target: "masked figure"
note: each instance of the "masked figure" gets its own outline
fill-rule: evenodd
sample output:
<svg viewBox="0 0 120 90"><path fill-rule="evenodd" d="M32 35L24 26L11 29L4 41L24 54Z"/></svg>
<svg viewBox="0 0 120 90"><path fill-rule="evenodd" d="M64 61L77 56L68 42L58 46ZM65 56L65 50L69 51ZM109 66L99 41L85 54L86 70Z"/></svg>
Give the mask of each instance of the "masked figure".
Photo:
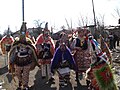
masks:
<svg viewBox="0 0 120 90"><path fill-rule="evenodd" d="M70 49L70 44L68 39L68 35L66 33L62 32L61 34L60 32L59 40L57 40L55 46L55 50L58 48L61 43L65 43Z"/></svg>
<svg viewBox="0 0 120 90"><path fill-rule="evenodd" d="M86 72L86 78L88 86L88 89L91 90L117 90L117 89L113 75L113 74L108 62L109 62L108 59L108 58L105 52L104 53L100 47L99 43L93 38L90 36L87 37L89 38L91 45L92 43L93 50L96 56L96 60L95 58L94 62L91 63L90 67Z"/></svg>
<svg viewBox="0 0 120 90"><path fill-rule="evenodd" d="M50 67L51 60L53 56L55 48L55 45L53 40L50 36L50 31L48 29L48 23L46 23L45 26L44 30L43 28L43 33L38 36L36 40L35 45L37 49L37 54L39 61L38 60L39 64L40 65L41 65L42 78L46 78L44 77L48 76L48 80L51 80L51 75L52 77Z"/></svg>
<svg viewBox="0 0 120 90"><path fill-rule="evenodd" d="M76 71L76 65L71 53L70 49L65 45L65 43L61 44L60 45L56 50L53 58L53 59L51 63L51 72L54 73L57 71L59 74L61 82L62 82L64 83L60 85L64 85L65 82L69 80L69 76L70 72L71 69L75 71Z"/></svg>
<svg viewBox="0 0 120 90"><path fill-rule="evenodd" d="M77 31L76 36L77 36L73 41L71 44L71 47L73 54L77 67L76 75L77 81L79 78L82 79L83 73L87 72L86 71L90 66L92 58L91 49L92 48L88 39L86 35L86 33L90 33L85 29L78 28Z"/></svg>
<svg viewBox="0 0 120 90"><path fill-rule="evenodd" d="M100 43L99 41L101 49L104 53L105 51L108 58L108 60L111 66L112 66L112 55L108 46L103 37L101 35L100 39Z"/></svg>
<svg viewBox="0 0 120 90"><path fill-rule="evenodd" d="M2 55L8 54L6 53L10 50L12 43L13 45L14 39L10 34L9 29L8 27L8 31L7 35L6 35L1 39L0 44L1 49L2 53Z"/></svg>
<svg viewBox="0 0 120 90"><path fill-rule="evenodd" d="M17 77L19 82L18 86L18 90L22 90L22 86L23 88L23 90L29 90L28 81L29 83L29 74L30 70L33 70L35 68L37 60L37 56L35 51L35 47L32 45L32 41L29 41L31 40L25 37L27 36L25 36L27 28L26 29L26 24L24 21L23 23L20 30L20 37L16 38L13 44L9 53L9 71L13 73L15 73L15 74Z"/></svg>

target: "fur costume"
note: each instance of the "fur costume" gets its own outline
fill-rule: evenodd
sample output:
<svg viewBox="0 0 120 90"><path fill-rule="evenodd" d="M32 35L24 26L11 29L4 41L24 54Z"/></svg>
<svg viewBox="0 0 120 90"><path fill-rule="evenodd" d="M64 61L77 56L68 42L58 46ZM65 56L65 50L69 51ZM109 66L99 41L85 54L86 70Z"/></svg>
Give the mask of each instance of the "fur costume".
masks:
<svg viewBox="0 0 120 90"><path fill-rule="evenodd" d="M2 55L6 54L6 51L9 51L11 47L12 43L13 45L14 40L12 36L8 35L7 35L5 36L1 39L1 40L0 44L2 53Z"/></svg>
<svg viewBox="0 0 120 90"><path fill-rule="evenodd" d="M87 80L91 82L88 84L90 90L93 90L91 89L96 90L117 90L117 89L114 79L112 71L108 63L108 59L106 55L106 53L102 52L102 51L98 42L92 37L88 37L90 41L93 46L95 54L97 58L95 61L96 62L92 62L91 67L87 70L86 75L87 73Z"/></svg>
<svg viewBox="0 0 120 90"><path fill-rule="evenodd" d="M37 57L36 53L35 48L32 44L32 41L25 36L27 28L26 29L26 24L24 21L23 23L20 30L20 37L16 38L12 46L8 56L9 58L9 66L8 64L9 71L13 74L14 72L17 77L19 82L18 90L19 89L21 89L23 85L23 88L23 89L28 90L29 74L30 70L33 70L35 67L37 63Z"/></svg>
<svg viewBox="0 0 120 90"><path fill-rule="evenodd" d="M59 46L56 50L53 58L51 64L51 71L53 74L57 74L55 73L57 72L59 76L59 80L58 78L59 82L59 84L62 86L64 86L67 81L68 83L70 77L70 83L71 81L72 87L73 89L75 87L75 83L72 83L73 82L74 82L76 76L77 75L73 76L72 77L73 73L71 70L72 70L76 71L76 65L71 53L70 49L64 44L63 44ZM71 74L70 72L71 71Z"/></svg>
<svg viewBox="0 0 120 90"><path fill-rule="evenodd" d="M46 23L45 26L44 30L43 28L43 33L38 36L35 43L37 54L37 56L39 60L38 62L40 66L41 65L42 76L43 78L47 76L48 76L48 79L52 78L50 77L52 76L50 70L51 72L50 67L51 60L52 58L54 53L55 47L54 41L53 40L50 36L50 31L48 29L48 23Z"/></svg>

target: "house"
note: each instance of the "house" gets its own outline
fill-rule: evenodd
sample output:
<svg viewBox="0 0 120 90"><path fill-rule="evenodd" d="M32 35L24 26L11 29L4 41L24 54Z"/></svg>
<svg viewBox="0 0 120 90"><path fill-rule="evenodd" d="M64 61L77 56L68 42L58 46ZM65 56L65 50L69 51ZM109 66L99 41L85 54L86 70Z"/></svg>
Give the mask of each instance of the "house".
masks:
<svg viewBox="0 0 120 90"><path fill-rule="evenodd" d="M59 35L63 32L67 34L68 35L73 33L72 30L62 29L64 30L61 30L57 32L52 34L51 36L54 40L58 40L59 39Z"/></svg>

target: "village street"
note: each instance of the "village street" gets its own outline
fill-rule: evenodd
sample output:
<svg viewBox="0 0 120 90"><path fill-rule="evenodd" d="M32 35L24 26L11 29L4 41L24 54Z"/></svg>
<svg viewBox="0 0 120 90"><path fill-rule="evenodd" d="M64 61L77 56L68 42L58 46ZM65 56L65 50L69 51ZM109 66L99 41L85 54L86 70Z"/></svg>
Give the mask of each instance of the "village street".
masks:
<svg viewBox="0 0 120 90"><path fill-rule="evenodd" d="M18 86L18 82L16 77L15 76L13 80L12 78L12 74L8 73L7 58L8 57L4 56L0 55L0 90L16 90L17 86ZM32 71L31 70L30 75L29 79L30 78L29 82L30 90L56 90L56 88L52 86L54 86L55 85L47 82L47 77L46 79L42 79L41 76L41 69L40 71L39 67L35 66L37 67ZM87 90L86 84L85 80L81 80L79 84L78 82L78 87L75 88L75 90ZM60 90L72 90L72 88L70 84L66 85L68 86L62 87L61 86Z"/></svg>
<svg viewBox="0 0 120 90"><path fill-rule="evenodd" d="M5 64L5 59L7 59L3 56L0 56L0 85L1 83L0 88L0 90L16 90L17 86L18 86L17 84L17 80L16 76L13 80L12 78L12 75L8 73L7 66ZM55 90L57 89L51 86L54 84L48 83L47 84L47 79L42 79L41 76L41 70L37 67L32 71L30 73L30 78L29 85L31 90ZM114 60L113 58L113 63L114 67L113 70L115 74L115 79L118 86L120 86L120 49L119 47L116 51L112 52L113 54L112 53ZM79 83L78 83L76 88L74 89L77 90L87 90L87 88L86 84L85 79L83 79L79 81L81 82ZM60 86L60 90L72 90L72 88L70 84L67 85L69 86L61 87Z"/></svg>
<svg viewBox="0 0 120 90"><path fill-rule="evenodd" d="M32 71L30 73L30 81L29 82L30 90L55 90L57 89L53 87L52 88L53 84L49 83L47 83L47 79L42 79L41 76L41 70L37 67ZM0 71L2 71L0 74L0 78L3 82L4 80L3 88L2 90L6 89L7 90L16 90L17 85L18 87L17 82L17 78L16 77L14 78L15 80L16 81L12 80L12 75L7 72L7 67L3 67ZM78 87L75 88L75 90L87 90L87 89L86 85L85 80L81 80L79 84L78 82ZM68 86L62 87L61 86L60 90L72 90L72 88L70 84Z"/></svg>

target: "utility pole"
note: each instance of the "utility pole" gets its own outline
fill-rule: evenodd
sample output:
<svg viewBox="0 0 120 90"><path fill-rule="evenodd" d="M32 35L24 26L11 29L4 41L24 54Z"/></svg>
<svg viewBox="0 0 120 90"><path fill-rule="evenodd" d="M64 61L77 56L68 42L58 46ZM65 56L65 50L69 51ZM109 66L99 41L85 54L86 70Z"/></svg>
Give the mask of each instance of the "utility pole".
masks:
<svg viewBox="0 0 120 90"><path fill-rule="evenodd" d="M24 23L24 0L22 0L22 20Z"/></svg>
<svg viewBox="0 0 120 90"><path fill-rule="evenodd" d="M96 21L95 12L94 5L94 1L92 0L92 4L93 10L94 19L94 23L95 27L94 27L96 31Z"/></svg>

